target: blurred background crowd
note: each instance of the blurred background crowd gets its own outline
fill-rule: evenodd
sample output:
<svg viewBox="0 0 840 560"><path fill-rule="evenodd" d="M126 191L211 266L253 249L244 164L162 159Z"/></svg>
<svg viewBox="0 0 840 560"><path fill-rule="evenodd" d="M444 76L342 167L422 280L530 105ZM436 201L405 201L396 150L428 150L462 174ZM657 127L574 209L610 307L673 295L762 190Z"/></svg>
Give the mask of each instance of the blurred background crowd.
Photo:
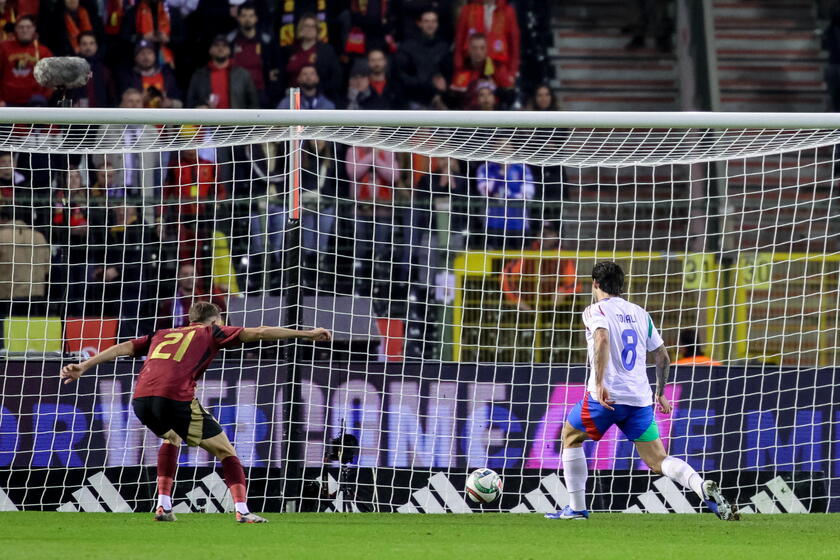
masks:
<svg viewBox="0 0 840 560"><path fill-rule="evenodd" d="M90 61L93 79L70 95L78 107L242 109L291 107L287 88L301 88L301 109L511 110L680 110L683 77L716 72L718 104L705 107L729 110L821 111L837 105L840 69L840 12L823 0L712 1L711 35L701 32L714 59L680 52L677 5L696 28L704 15L691 12L700 3L665 0L559 2L517 0L0 0L0 105L47 106L56 101L34 81L33 65L48 56L78 55ZM225 308L248 295L278 297L284 284L289 158L288 142L221 148L97 155L0 152L0 316L118 317L120 338L185 322L190 302L210 298ZM303 194L301 278L305 298L319 293L366 298L371 308L353 313L403 321L407 356L439 356L441 329L452 295L454 261L468 250L619 251L708 251L707 238L689 234L691 198L707 196L692 190L684 168L587 169L440 158L312 140L302 142L300 163ZM573 295L581 292L574 263L561 259L541 271L533 262L513 260L498 270L492 302L483 285L480 306L509 313L514 326L536 321L550 332L573 330ZM761 178L773 162L744 162L745 171L716 188L747 215L736 231L741 248L771 243L792 250L816 250L814 229L781 231L748 221L774 199L749 195L768 188ZM809 203L821 210L834 170L816 165ZM132 126L120 132L125 147L142 143L151 130ZM500 326L501 315L483 311L480 319ZM795 153L777 165L795 171ZM622 233L620 223L633 222L633 235ZM35 127L27 132L33 138L50 131Z"/></svg>
<svg viewBox="0 0 840 560"><path fill-rule="evenodd" d="M546 79L545 51L549 44L546 3L502 0L276 0L6 0L0 3L2 90L0 98L6 105L44 105L50 94L35 83L31 69L40 58L77 55L90 61L94 76L88 86L73 93L78 107L137 106L136 92L143 107L288 108L283 102L288 87L302 87L305 108L407 109L418 108L458 109L490 107L489 95L482 103L480 89L492 92L492 106L519 107L524 93L531 94L538 83Z"/></svg>

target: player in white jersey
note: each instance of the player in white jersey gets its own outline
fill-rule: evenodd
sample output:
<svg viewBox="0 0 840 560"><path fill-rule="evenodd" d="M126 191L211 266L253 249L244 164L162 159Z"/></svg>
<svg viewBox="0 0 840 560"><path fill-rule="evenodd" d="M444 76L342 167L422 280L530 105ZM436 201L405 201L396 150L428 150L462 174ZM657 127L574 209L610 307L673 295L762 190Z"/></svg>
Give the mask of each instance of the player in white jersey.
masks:
<svg viewBox="0 0 840 560"><path fill-rule="evenodd" d="M572 408L562 432L563 446L562 459L565 480L571 503L561 511L545 515L551 519L588 519L589 513L586 506L585 491L588 469L582 445L587 438L598 441L614 423L635 446L640 456L651 469L694 491L721 520L733 520L738 518L714 481L703 479L687 462L666 454L654 417L654 402L665 415L673 409L663 392L669 376L670 361L662 339L647 312L640 307L621 298L624 276L622 269L614 262L601 262L594 265L592 291L594 303L585 309L583 316L587 342L589 375L586 395ZM646 371L647 352L653 352L656 368L656 394L652 394Z"/></svg>

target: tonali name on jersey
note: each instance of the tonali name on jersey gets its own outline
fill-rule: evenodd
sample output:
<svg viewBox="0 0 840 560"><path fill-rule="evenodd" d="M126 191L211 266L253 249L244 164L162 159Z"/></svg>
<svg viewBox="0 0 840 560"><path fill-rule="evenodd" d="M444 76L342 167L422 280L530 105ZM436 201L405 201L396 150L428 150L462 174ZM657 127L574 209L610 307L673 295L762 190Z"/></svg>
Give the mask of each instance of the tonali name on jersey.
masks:
<svg viewBox="0 0 840 560"><path fill-rule="evenodd" d="M634 406L648 406L652 404L652 393L646 370L646 362L647 352L655 350L664 343L647 312L642 308L619 297L609 297L589 306L583 312L588 352L588 362L590 366L587 390L591 393L595 394L596 384L594 366L594 331L599 328L608 329L610 346L610 358L605 367L604 384L613 400L618 404Z"/></svg>

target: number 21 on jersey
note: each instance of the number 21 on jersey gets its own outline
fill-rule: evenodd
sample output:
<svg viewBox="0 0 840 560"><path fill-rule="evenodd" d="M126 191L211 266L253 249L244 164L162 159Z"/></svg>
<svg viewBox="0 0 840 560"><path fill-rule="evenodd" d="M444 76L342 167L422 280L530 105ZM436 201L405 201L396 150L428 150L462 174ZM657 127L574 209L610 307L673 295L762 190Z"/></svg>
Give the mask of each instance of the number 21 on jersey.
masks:
<svg viewBox="0 0 840 560"><path fill-rule="evenodd" d="M168 333L163 337L165 340L159 343L149 355L149 359L167 359L172 358L175 362L180 362L186 353L187 349L195 335L196 331L194 329L186 333L179 331ZM173 357L171 350L168 352L163 352L163 349L168 346L177 344L180 343Z"/></svg>

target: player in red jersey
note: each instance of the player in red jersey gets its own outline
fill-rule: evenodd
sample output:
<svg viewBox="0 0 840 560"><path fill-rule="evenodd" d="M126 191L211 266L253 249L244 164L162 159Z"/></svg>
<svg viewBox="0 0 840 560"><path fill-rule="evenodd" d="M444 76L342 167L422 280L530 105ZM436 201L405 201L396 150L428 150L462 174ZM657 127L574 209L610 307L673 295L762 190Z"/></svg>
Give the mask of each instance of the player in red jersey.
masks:
<svg viewBox="0 0 840 560"><path fill-rule="evenodd" d="M159 450L157 467L158 503L155 516L156 521L176 521L172 511L171 492L181 442L185 439L189 446L201 446L221 461L225 480L235 503L237 521L243 523L263 523L267 520L249 511L246 502L246 484L244 470L233 446L217 421L195 398L196 383L206 370L220 349L230 348L246 342L302 338L313 341L329 341L332 337L327 329L295 330L278 327L243 328L223 325L219 308L210 302L196 302L189 310L190 325L184 327L160 330L152 334L116 345L81 363L66 365L60 372L65 384L78 379L87 369L122 356L147 356L136 383L132 406L138 419L164 441Z"/></svg>

